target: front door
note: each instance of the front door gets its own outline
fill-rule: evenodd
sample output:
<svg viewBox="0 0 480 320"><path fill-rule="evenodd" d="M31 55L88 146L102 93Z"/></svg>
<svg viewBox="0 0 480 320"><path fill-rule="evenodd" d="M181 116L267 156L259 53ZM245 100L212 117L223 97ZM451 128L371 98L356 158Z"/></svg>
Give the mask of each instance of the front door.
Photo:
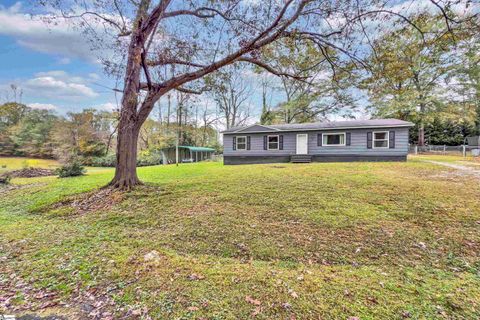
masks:
<svg viewBox="0 0 480 320"><path fill-rule="evenodd" d="M308 134L297 134L296 139L296 154L300 154L302 155L304 154L308 154Z"/></svg>

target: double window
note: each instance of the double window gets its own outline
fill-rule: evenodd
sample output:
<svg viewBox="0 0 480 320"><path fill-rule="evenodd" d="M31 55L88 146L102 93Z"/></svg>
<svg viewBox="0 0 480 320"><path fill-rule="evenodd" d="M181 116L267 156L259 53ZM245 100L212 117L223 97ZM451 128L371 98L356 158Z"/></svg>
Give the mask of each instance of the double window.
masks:
<svg viewBox="0 0 480 320"><path fill-rule="evenodd" d="M236 139L236 149L239 150L247 150L247 137L245 136L237 136Z"/></svg>
<svg viewBox="0 0 480 320"><path fill-rule="evenodd" d="M268 150L279 150L279 136L277 135L269 135L267 138L267 146Z"/></svg>
<svg viewBox="0 0 480 320"><path fill-rule="evenodd" d="M381 131L377 132L373 132L373 148L389 148L389 132L387 131Z"/></svg>
<svg viewBox="0 0 480 320"><path fill-rule="evenodd" d="M325 146L345 146L346 144L346 134L344 133L323 133L322 138L322 145Z"/></svg>

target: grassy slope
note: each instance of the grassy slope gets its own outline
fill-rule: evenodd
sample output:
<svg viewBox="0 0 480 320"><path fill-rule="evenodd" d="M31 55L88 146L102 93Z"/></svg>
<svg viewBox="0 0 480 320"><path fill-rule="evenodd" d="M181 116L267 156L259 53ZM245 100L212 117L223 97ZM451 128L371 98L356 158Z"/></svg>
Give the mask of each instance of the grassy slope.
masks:
<svg viewBox="0 0 480 320"><path fill-rule="evenodd" d="M0 157L0 174L7 171L12 170L16 170L21 169L26 167L47 168L55 168L58 164L58 162L54 160L42 159L33 159L18 157Z"/></svg>
<svg viewBox="0 0 480 320"><path fill-rule="evenodd" d="M409 315L413 318L480 318L480 208L478 201L480 184L467 178L451 179L440 173L449 169L414 161L406 163L358 163L340 164L223 166L216 163L186 164L177 168L173 166L139 168L139 174L148 184L132 193L111 209L85 214L77 214L69 207L52 208L52 204L70 195L91 190L106 183L113 176L110 169L92 171L88 176L68 179L45 178L13 180L22 187L0 194L0 258L6 255L5 270L14 270L38 287L54 290L65 300L79 289L121 287L109 293L118 305L130 308L147 307L150 315L157 319L198 318L203 316L215 319L249 318L257 312L256 319L279 319L296 315L296 319L341 318L355 316L365 319L383 318L394 319ZM163 256L158 263L144 262L143 255L155 249ZM20 306L28 303L19 288L14 302ZM259 307L245 300L247 295L261 303ZM0 284L8 280L5 272L0 272ZM201 280L192 280L191 274L200 275Z"/></svg>

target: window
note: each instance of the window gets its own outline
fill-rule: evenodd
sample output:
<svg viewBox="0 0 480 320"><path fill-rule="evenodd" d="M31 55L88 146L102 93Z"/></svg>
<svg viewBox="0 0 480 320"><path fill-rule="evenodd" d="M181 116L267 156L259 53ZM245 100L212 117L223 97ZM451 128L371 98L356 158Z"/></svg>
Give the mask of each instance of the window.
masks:
<svg viewBox="0 0 480 320"><path fill-rule="evenodd" d="M237 136L236 139L236 149L239 150L246 150L247 148L247 140L246 136Z"/></svg>
<svg viewBox="0 0 480 320"><path fill-rule="evenodd" d="M345 133L324 133L322 136L322 145L325 146L345 146Z"/></svg>
<svg viewBox="0 0 480 320"><path fill-rule="evenodd" d="M389 146L389 133L388 131L385 131L381 132L373 132L373 147L376 148L388 148Z"/></svg>
<svg viewBox="0 0 480 320"><path fill-rule="evenodd" d="M279 150L279 136L277 135L273 136L268 136L268 141L267 139L268 146L268 150Z"/></svg>

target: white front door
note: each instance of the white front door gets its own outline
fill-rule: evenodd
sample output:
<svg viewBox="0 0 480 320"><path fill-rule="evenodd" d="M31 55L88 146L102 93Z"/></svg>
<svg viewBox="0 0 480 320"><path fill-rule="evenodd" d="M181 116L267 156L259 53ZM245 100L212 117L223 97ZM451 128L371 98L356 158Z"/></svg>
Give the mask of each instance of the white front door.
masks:
<svg viewBox="0 0 480 320"><path fill-rule="evenodd" d="M308 134L297 134L296 139L296 154L308 154Z"/></svg>

